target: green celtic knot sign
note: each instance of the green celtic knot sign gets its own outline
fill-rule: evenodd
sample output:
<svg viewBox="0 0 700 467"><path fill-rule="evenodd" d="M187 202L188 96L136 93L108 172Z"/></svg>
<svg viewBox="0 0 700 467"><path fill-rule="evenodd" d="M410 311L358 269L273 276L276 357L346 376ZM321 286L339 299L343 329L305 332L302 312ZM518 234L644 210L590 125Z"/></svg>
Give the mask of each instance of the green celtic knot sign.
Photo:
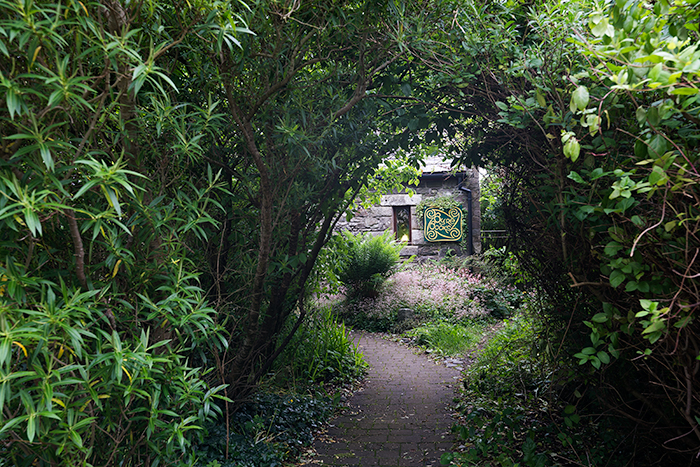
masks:
<svg viewBox="0 0 700 467"><path fill-rule="evenodd" d="M461 240L463 235L462 223L463 217L463 211L459 208L455 207L445 210L435 207L429 207L425 209L424 217L425 221L424 236L427 242L431 242L452 241L456 242Z"/></svg>

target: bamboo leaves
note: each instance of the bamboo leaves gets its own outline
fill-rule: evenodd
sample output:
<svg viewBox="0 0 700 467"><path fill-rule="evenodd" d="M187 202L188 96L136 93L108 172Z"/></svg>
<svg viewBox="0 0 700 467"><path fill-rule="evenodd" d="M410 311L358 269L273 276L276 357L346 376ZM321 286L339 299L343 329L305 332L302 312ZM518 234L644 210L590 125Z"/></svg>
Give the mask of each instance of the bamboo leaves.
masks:
<svg viewBox="0 0 700 467"><path fill-rule="evenodd" d="M109 205L116 211L118 216L123 215L119 201L120 188L122 188L134 197L135 191L138 187L129 181L128 176L131 175L137 177L145 178L145 176L137 172L131 170L125 169L126 165L121 158L111 165L103 161L98 161L94 159L76 161L76 164L87 166L91 171L86 176L87 180L72 198L76 200L88 191L94 187L99 187Z"/></svg>
<svg viewBox="0 0 700 467"><path fill-rule="evenodd" d="M16 441L2 455L12 464L39 462L106 465L116 458L136 463L174 463L200 427L218 408L212 402L223 388L208 388L200 372L183 366L184 354L196 343L228 343L213 320L214 310L208 306L198 285L184 242L205 241L222 205L216 199L221 188L220 173L189 165L201 161L214 135L218 134L222 123L214 102L175 101L174 56L183 51L194 54L204 42L200 36L185 33L190 27L207 35L235 15L227 2L199 2L196 8L184 9L166 2L150 2L151 12L120 1L53 2L38 0L27 2L0 1L0 100L0 177L0 432ZM164 333L161 320L152 323L140 300L147 295L169 310L173 325L177 327L177 346ZM94 433L134 433L134 438L115 435L103 440ZM178 118L159 118L158 103ZM227 27L226 34L235 35L238 22ZM178 147L177 129L183 134Z"/></svg>

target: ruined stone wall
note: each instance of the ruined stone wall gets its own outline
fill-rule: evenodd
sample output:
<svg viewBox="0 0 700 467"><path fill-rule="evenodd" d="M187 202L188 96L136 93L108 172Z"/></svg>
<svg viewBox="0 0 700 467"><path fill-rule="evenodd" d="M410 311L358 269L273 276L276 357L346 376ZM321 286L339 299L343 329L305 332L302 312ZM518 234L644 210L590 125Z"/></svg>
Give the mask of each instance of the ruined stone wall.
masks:
<svg viewBox="0 0 700 467"><path fill-rule="evenodd" d="M411 242L402 251L402 256L416 255L417 260L434 259L443 258L450 250L459 257L468 253L466 246L463 250L459 243L449 242L429 243L424 240L422 226L416 216L416 207L422 200L427 198L448 195L453 197L467 209L467 194L463 191L458 189L458 184L461 177L449 174L441 175L430 174L422 179L418 187L412 187L415 193L411 197L404 191L383 196L379 205L357 211L349 222L344 218L338 223L337 230L349 230L354 233L369 232L375 235L381 235L385 230L394 230L393 219L393 208L397 206L410 206L411 212ZM474 232L473 243L474 253L481 252L480 231L479 185L478 172L475 168L467 171L467 175L463 185L472 191L472 228Z"/></svg>

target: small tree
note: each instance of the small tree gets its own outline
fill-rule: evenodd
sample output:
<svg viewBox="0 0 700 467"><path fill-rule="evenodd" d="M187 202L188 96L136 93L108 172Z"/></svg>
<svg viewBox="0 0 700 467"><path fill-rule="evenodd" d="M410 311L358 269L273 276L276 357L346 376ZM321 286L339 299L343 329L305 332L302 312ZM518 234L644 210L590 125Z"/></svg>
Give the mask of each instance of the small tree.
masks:
<svg viewBox="0 0 700 467"><path fill-rule="evenodd" d="M226 123L214 113L214 101L200 106L175 88L188 89L168 70L206 44L234 43L241 30L231 18L235 4L201 1L194 7L183 2L122 2L115 0L71 2L36 1L0 3L0 457L5 465L175 465L193 462L191 445L207 421L221 412L214 400L222 387L213 385L205 370L191 368L192 361L203 362L211 342L223 348L227 344L198 279L199 247L223 210L217 199L222 191L218 173L191 163L199 161L214 126ZM192 74L202 74L201 67L192 67Z"/></svg>

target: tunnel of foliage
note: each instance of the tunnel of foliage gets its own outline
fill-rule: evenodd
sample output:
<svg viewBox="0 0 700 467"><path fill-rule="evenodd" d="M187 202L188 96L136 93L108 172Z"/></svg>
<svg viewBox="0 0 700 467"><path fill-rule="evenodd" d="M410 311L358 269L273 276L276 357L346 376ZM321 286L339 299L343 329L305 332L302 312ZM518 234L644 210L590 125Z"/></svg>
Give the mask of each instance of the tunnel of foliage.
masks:
<svg viewBox="0 0 700 467"><path fill-rule="evenodd" d="M339 216L354 202L385 155L409 149L415 165L421 153L439 148L462 162L503 166L502 207L514 252L550 301L539 313L551 351L541 357L571 370L560 390L584 395L578 404L634 421L642 439L689 458L700 450L698 371L698 172L700 59L697 0L589 2L358 1L147 1L0 0L0 407L0 456L16 465L152 465L191 461L191 445L207 422L220 415L224 400L242 401L283 351L309 312L305 301L323 273L313 267Z"/></svg>

